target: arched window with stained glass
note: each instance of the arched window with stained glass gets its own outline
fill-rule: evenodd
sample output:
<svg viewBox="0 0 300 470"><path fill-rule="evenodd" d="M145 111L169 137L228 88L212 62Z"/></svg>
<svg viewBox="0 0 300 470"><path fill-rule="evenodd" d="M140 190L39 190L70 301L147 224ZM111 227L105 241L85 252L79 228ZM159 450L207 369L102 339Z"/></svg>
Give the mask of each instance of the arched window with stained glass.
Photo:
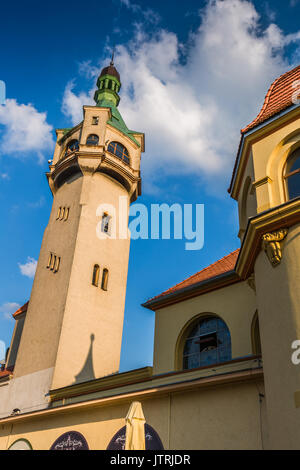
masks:
<svg viewBox="0 0 300 470"><path fill-rule="evenodd" d="M297 149L290 155L287 161L285 175L284 177L286 182L287 195L289 200L300 196L300 149Z"/></svg>
<svg viewBox="0 0 300 470"><path fill-rule="evenodd" d="M86 143L87 146L97 146L99 142L99 138L98 135L94 134L90 134L87 138Z"/></svg>
<svg viewBox="0 0 300 470"><path fill-rule="evenodd" d="M79 141L75 139L72 139L67 145L64 156L68 156L67 155L77 151L79 150Z"/></svg>
<svg viewBox="0 0 300 470"><path fill-rule="evenodd" d="M107 149L108 151L109 152L113 154L124 162L129 165L130 163L129 155L128 151L125 146L117 142L110 142Z"/></svg>
<svg viewBox="0 0 300 470"><path fill-rule="evenodd" d="M231 348L231 339L229 329L223 320L218 317L209 316L205 318L199 318L190 326L188 335L186 338L183 350L183 369L191 369L220 363L230 361L232 357Z"/></svg>

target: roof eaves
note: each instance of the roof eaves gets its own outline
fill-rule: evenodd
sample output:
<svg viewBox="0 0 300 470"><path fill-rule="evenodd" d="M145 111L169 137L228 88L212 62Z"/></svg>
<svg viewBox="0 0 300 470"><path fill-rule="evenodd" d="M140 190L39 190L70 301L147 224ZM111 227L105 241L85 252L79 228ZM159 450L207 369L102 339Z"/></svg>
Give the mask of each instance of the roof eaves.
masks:
<svg viewBox="0 0 300 470"><path fill-rule="evenodd" d="M216 276L197 282L193 284L166 294L158 296L143 303L142 306L151 310L165 306L174 303L179 300L183 300L187 297L192 297L197 295L201 295L202 292L205 293L209 290L214 290L220 288L224 286L224 281L229 281L225 283L227 285L232 283L241 281L241 280L235 270L231 270Z"/></svg>
<svg viewBox="0 0 300 470"><path fill-rule="evenodd" d="M300 107L300 103L298 104L294 104L290 106L285 108L277 113L271 116L266 120L262 122L255 125L256 126L251 128L243 134L241 130L241 137L237 154L231 180L230 185L228 189L228 193L231 194L235 183L236 177L236 171L239 165L241 157L243 151L246 138L251 135L263 128L266 127L277 119L284 116L295 109Z"/></svg>

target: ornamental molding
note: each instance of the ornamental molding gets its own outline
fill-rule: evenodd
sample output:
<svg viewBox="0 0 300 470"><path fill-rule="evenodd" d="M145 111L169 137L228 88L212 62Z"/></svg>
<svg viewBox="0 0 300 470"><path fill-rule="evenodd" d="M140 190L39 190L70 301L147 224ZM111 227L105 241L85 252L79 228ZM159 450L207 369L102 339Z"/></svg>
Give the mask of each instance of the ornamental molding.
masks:
<svg viewBox="0 0 300 470"><path fill-rule="evenodd" d="M274 182L273 181L269 176L266 176L252 183L252 188L253 190L256 189L261 186L270 183Z"/></svg>
<svg viewBox="0 0 300 470"><path fill-rule="evenodd" d="M273 232L267 233L262 236L262 246L269 260L273 267L275 267L280 264L282 257L283 243L288 233L288 228L283 228Z"/></svg>
<svg viewBox="0 0 300 470"><path fill-rule="evenodd" d="M254 270L256 258L261 250L263 241L262 236L287 229L295 225L300 223L300 196L298 198L264 212L250 219L249 220L245 235L244 235L241 248L235 269L239 277L243 280L247 280ZM280 245L280 250L279 255L282 255L282 241L274 239L273 243L278 242ZM264 240L264 244L268 244L268 240Z"/></svg>
<svg viewBox="0 0 300 470"><path fill-rule="evenodd" d="M256 292L256 287L255 280L254 271L249 278L248 277L247 282L250 288L255 292Z"/></svg>

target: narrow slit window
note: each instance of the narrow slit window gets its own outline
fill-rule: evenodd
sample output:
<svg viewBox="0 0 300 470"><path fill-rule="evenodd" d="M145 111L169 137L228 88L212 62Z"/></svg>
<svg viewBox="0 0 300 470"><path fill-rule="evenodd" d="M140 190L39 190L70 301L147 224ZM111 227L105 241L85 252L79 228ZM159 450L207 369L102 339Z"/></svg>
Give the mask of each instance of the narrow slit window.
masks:
<svg viewBox="0 0 300 470"><path fill-rule="evenodd" d="M102 217L101 230L101 231L105 233L110 234L111 216L109 214L105 213L104 213Z"/></svg>
<svg viewBox="0 0 300 470"><path fill-rule="evenodd" d="M48 267L49 269L52 263L52 256L53 256L51 252L48 259L47 269Z"/></svg>
<svg viewBox="0 0 300 470"><path fill-rule="evenodd" d="M60 207L59 206L56 219L58 219L56 220L60 219L61 215L61 212L62 208Z"/></svg>
<svg viewBox="0 0 300 470"><path fill-rule="evenodd" d="M107 291L108 281L108 275L109 273L107 268L104 268L103 270L102 281L101 286L102 290Z"/></svg>
<svg viewBox="0 0 300 470"><path fill-rule="evenodd" d="M98 287L99 279L100 268L98 264L96 264L93 269L92 284L93 286Z"/></svg>
<svg viewBox="0 0 300 470"><path fill-rule="evenodd" d="M60 265L60 257L57 256L55 261L53 272L56 272L54 273L58 272Z"/></svg>
<svg viewBox="0 0 300 470"><path fill-rule="evenodd" d="M52 253L52 257L50 266L50 270L54 271L52 270L54 270L54 266L56 265L56 257L57 259L56 255L53 255Z"/></svg>
<svg viewBox="0 0 300 470"><path fill-rule="evenodd" d="M65 211L64 220L67 221L69 216L70 208L66 208Z"/></svg>
<svg viewBox="0 0 300 470"><path fill-rule="evenodd" d="M61 211L60 220L63 220L65 216L65 207L63 207Z"/></svg>
<svg viewBox="0 0 300 470"><path fill-rule="evenodd" d="M98 125L99 121L99 117L98 116L94 116L93 118L92 116L92 125Z"/></svg>

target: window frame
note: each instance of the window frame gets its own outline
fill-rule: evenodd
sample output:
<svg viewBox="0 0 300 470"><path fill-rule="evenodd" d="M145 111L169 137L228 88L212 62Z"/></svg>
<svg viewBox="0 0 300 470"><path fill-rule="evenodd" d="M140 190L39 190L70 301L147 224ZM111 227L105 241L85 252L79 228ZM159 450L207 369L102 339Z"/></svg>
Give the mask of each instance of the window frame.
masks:
<svg viewBox="0 0 300 470"><path fill-rule="evenodd" d="M66 157L72 153L78 151L79 151L79 140L77 139L71 139L66 145L64 155L64 157ZM74 149L70 149L70 146L76 143L76 148Z"/></svg>
<svg viewBox="0 0 300 470"><path fill-rule="evenodd" d="M229 328L225 320L216 314L207 312L209 313L202 313L193 317L185 324L177 338L175 349L175 360L174 364L175 370L188 371L209 367L214 366L218 366L223 364L232 360L232 346L231 333ZM199 323L205 320L211 320L213 319L222 321L227 329L229 334L230 344L230 359L226 360L220 361L215 362L208 365L200 365L194 368L184 368L184 352L187 340L190 339L193 330L197 325ZM203 333L202 337L211 332L210 331Z"/></svg>
<svg viewBox="0 0 300 470"><path fill-rule="evenodd" d="M287 202L300 196L300 192L299 191L299 195L292 198L290 197L289 184L289 179L290 177L300 173L300 166L298 169L294 170L291 173L288 168L293 166L293 165L298 159L300 162L300 147L299 147L295 149L288 155L284 167L283 177L285 194L286 202Z"/></svg>
<svg viewBox="0 0 300 470"><path fill-rule="evenodd" d="M96 263L93 267L92 282L92 286L97 287L99 286L100 268L101 267L97 264Z"/></svg>
<svg viewBox="0 0 300 470"><path fill-rule="evenodd" d="M102 273L101 288L102 290L107 291L108 289L109 270L106 268L104 268Z"/></svg>
<svg viewBox="0 0 300 470"><path fill-rule="evenodd" d="M107 147L107 151L126 164L130 166L130 157L128 149L121 143L116 141L110 141ZM122 154L120 157L117 153L117 146L120 146L122 149ZM110 146L114 146L113 152L111 149L110 151Z"/></svg>
<svg viewBox="0 0 300 470"><path fill-rule="evenodd" d="M96 134L92 133L87 136L85 145L90 147L94 147L99 145L99 136ZM88 143L88 142L91 137L96 137L97 142L95 143Z"/></svg>

